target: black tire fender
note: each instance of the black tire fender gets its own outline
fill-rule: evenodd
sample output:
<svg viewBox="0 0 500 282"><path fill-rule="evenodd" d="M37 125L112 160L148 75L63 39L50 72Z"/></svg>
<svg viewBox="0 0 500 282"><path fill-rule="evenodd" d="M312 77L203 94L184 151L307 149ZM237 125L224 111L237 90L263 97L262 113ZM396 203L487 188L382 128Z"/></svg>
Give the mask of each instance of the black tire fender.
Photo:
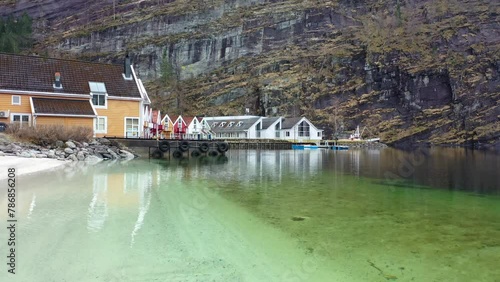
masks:
<svg viewBox="0 0 500 282"><path fill-rule="evenodd" d="M192 157L199 157L201 154L199 150L197 149L196 149L192 151L191 154Z"/></svg>
<svg viewBox="0 0 500 282"><path fill-rule="evenodd" d="M158 149L155 149L151 154L151 158L155 159L159 159L163 158L163 152Z"/></svg>
<svg viewBox="0 0 500 282"><path fill-rule="evenodd" d="M172 154L172 156L176 159L178 159L182 157L183 155L182 151L178 150L175 150Z"/></svg>
<svg viewBox="0 0 500 282"><path fill-rule="evenodd" d="M204 142L200 144L199 149L202 153L205 153L209 151L209 144L206 142Z"/></svg>
<svg viewBox="0 0 500 282"><path fill-rule="evenodd" d="M161 152L166 152L170 150L170 143L167 141L164 141L160 142L159 146L159 150L163 151Z"/></svg>
<svg viewBox="0 0 500 282"><path fill-rule="evenodd" d="M217 150L221 153L223 153L229 150L229 144L226 142L219 142L221 143L217 143Z"/></svg>
<svg viewBox="0 0 500 282"><path fill-rule="evenodd" d="M188 150L189 148L189 142L187 141L184 141L180 142L179 146L179 150L182 152L184 152Z"/></svg>

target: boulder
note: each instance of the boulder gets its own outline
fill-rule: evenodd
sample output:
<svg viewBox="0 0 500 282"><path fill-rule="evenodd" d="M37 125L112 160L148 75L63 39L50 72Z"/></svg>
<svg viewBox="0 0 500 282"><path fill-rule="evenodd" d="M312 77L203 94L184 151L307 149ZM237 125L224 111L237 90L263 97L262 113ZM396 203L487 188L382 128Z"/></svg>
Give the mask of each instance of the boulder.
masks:
<svg viewBox="0 0 500 282"><path fill-rule="evenodd" d="M130 160L135 158L134 154L131 153L125 150L120 150L120 155L123 159Z"/></svg>
<svg viewBox="0 0 500 282"><path fill-rule="evenodd" d="M76 155L78 160L80 161L84 161L85 159L85 153L80 151L81 152L76 153L78 154Z"/></svg>
<svg viewBox="0 0 500 282"><path fill-rule="evenodd" d="M5 156L5 153L1 151L0 152L0 156Z"/></svg>
<svg viewBox="0 0 500 282"><path fill-rule="evenodd" d="M48 150L47 155L50 159L51 158L55 157L56 153L55 155L55 150Z"/></svg>
<svg viewBox="0 0 500 282"><path fill-rule="evenodd" d="M77 155L76 157L75 154L72 154L68 156L67 159L70 160L74 161L78 161Z"/></svg>
<svg viewBox="0 0 500 282"><path fill-rule="evenodd" d="M55 142L55 146L58 147L63 147L64 146L64 142L59 140Z"/></svg>
<svg viewBox="0 0 500 282"><path fill-rule="evenodd" d="M66 154L73 154L74 153L73 149L69 148L65 148L64 151Z"/></svg>
<svg viewBox="0 0 500 282"><path fill-rule="evenodd" d="M38 154L37 153L36 158L46 158L49 157L45 154Z"/></svg>
<svg viewBox="0 0 500 282"><path fill-rule="evenodd" d="M102 161L103 161L103 159L97 156L92 155L88 155L85 159L84 161L89 164L94 165L92 164L96 164Z"/></svg>
<svg viewBox="0 0 500 282"><path fill-rule="evenodd" d="M72 149L76 148L76 147L75 143L71 141L68 141L65 143L67 147Z"/></svg>
<svg viewBox="0 0 500 282"><path fill-rule="evenodd" d="M113 159L113 156L112 155L108 153L103 153L105 154L100 154L102 155L104 159Z"/></svg>
<svg viewBox="0 0 500 282"><path fill-rule="evenodd" d="M113 159L120 159L120 156L111 149L108 149L107 152L111 155Z"/></svg>
<svg viewBox="0 0 500 282"><path fill-rule="evenodd" d="M84 142L82 143L83 147L87 147L90 145L88 143Z"/></svg>
<svg viewBox="0 0 500 282"><path fill-rule="evenodd" d="M32 157L30 153L28 152L23 151L23 152L18 153L18 155L19 157L30 158Z"/></svg>

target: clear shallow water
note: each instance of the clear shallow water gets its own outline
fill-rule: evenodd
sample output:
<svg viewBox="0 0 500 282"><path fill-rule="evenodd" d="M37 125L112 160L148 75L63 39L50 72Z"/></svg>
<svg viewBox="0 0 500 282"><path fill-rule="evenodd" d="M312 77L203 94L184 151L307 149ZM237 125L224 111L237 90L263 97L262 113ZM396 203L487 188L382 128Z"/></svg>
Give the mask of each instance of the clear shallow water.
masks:
<svg viewBox="0 0 500 282"><path fill-rule="evenodd" d="M500 281L500 237L499 156L482 152L446 149L409 153L387 149L338 152L328 151L231 151L227 158L172 161L135 161L118 164L103 164L92 167L79 166L32 177L20 178L18 249L19 269L15 281ZM6 207L5 194L0 194L0 204ZM6 241L5 233L0 233L0 242ZM0 214L3 223L6 219L4 214Z"/></svg>

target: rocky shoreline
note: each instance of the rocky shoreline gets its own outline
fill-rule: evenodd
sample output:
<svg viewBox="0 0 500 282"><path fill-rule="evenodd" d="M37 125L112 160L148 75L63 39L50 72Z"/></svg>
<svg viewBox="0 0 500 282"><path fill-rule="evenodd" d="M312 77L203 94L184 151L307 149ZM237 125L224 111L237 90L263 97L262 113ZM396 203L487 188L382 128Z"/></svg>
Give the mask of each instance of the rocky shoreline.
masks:
<svg viewBox="0 0 500 282"><path fill-rule="evenodd" d="M110 141L104 138L93 139L89 143L70 140L66 142L61 141L57 141L55 145L45 147L31 144L16 142L11 142L0 135L0 156L14 156L26 158L42 158L55 159L63 161L82 161L95 163L107 160L130 160L138 157L128 149L115 142Z"/></svg>

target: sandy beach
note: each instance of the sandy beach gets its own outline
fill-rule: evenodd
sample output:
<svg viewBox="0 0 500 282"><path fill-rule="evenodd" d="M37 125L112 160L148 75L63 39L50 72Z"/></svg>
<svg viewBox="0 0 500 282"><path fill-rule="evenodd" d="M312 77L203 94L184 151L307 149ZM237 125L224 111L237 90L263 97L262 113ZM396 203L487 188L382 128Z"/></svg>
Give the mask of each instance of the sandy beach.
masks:
<svg viewBox="0 0 500 282"><path fill-rule="evenodd" d="M8 156L0 156L0 180L7 178L7 168L16 168L17 176L22 175L30 174L43 171L48 170L66 165L68 162L51 159L41 158L27 158Z"/></svg>

